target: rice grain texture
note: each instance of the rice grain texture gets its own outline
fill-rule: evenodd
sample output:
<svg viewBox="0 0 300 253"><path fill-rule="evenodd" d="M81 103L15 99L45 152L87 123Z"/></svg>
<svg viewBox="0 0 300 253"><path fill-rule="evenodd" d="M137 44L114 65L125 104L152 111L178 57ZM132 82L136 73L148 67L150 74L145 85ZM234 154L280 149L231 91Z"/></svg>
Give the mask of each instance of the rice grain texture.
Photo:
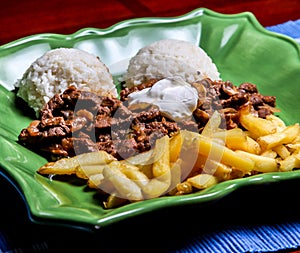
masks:
<svg viewBox="0 0 300 253"><path fill-rule="evenodd" d="M212 60L204 50L198 46L186 41L174 39L162 39L142 48L141 48L135 56L131 58L127 70L122 79L126 84L127 87L133 87L153 78L158 79L169 77L180 76L186 81L190 83L200 80L207 77L211 78L213 80L220 80L220 74Z"/></svg>
<svg viewBox="0 0 300 253"><path fill-rule="evenodd" d="M82 50L71 48L57 48L49 51L33 62L23 75L23 77L16 82L15 85L18 89L17 95L27 102L30 107L33 108L37 116L45 104L56 94L60 94L71 85L75 85L78 89L95 92L101 95L109 95L117 96L117 90L113 82L112 76L104 63L96 56Z"/></svg>

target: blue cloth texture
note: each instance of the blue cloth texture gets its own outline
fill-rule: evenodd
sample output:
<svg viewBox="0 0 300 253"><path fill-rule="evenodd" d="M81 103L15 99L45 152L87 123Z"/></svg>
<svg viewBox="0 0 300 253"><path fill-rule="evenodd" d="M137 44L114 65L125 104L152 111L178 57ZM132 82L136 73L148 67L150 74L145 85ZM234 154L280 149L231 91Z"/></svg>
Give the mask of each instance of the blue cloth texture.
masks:
<svg viewBox="0 0 300 253"><path fill-rule="evenodd" d="M251 226L243 227L235 227L202 235L193 239L189 244L179 250L173 252L200 253L225 253L230 252L234 253L249 252L276 252L285 249L297 248L300 244L300 221L295 222L272 225L264 225L252 227Z"/></svg>
<svg viewBox="0 0 300 253"><path fill-rule="evenodd" d="M288 21L284 23L272 26L266 27L268 30L286 35L299 41L300 37L300 18L299 20L293 21Z"/></svg>
<svg viewBox="0 0 300 253"><path fill-rule="evenodd" d="M146 244L142 245L139 252L156 252L185 253L232 253L255 252L276 252L280 250L300 248L300 212L296 210L298 205L294 203L299 199L298 193L289 192L289 201L284 202L285 196L281 196L282 204L277 202L277 206L282 206L282 210L277 210L271 206L266 211L258 206L249 204L249 209L244 218L240 213L238 199L243 199L243 194L228 204L225 199L224 204L220 206L216 205L219 209L211 217L216 217L214 226L210 226L204 212L200 212L194 218L202 221L208 229L204 229L197 223L193 224L192 220L187 221L187 227L199 226L193 229L197 232L185 236L184 225L178 225L178 231L174 229L165 233L165 238L157 238L155 230ZM100 242L103 237L93 240L91 234L85 234L81 231L64 230L59 227L48 227L32 225L27 216L27 211L23 201L15 189L9 188L9 182L5 187L5 180L0 181L0 197L1 209L4 208L3 203L11 209L5 210L9 217L0 217L0 253L17 252L58 252L62 251L69 252L88 252L88 244L98 245L97 252L133 252L133 246L136 242L135 237L137 233L143 238L143 230L133 232L129 227L129 232L109 240ZM268 30L290 36L295 39L300 39L300 20L266 27ZM235 213L239 213L239 217L242 216L241 222L234 222L233 214L227 223L222 223L229 215ZM266 206L277 201L277 197L273 196L274 200L262 199L261 203L266 202ZM261 217L257 223L253 222L256 218L250 219L250 223L242 221L248 221L251 216ZM160 241L160 248L149 247L156 241ZM285 219L276 219L284 212ZM183 239L179 240L180 236L174 235L183 233ZM274 220L266 218L274 215ZM101 243L109 245L102 248ZM11 222L5 224L6 219ZM280 195L280 190L275 194ZM261 195L257 191L256 196ZM295 205L289 206L290 202ZM171 235L168 240L167 234ZM286 218L291 215L290 219Z"/></svg>

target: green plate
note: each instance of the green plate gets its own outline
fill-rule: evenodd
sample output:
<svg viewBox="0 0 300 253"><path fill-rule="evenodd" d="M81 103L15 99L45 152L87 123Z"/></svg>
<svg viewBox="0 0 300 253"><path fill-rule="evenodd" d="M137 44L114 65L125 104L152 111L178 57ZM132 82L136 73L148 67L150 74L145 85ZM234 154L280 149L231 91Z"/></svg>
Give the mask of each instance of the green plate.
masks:
<svg viewBox="0 0 300 253"><path fill-rule="evenodd" d="M300 46L290 38L270 32L263 28L251 13L242 13L234 15L224 15L205 9L197 9L182 16L171 18L143 18L123 21L107 29L86 28L70 35L48 34L40 34L27 37L7 44L0 47L0 151L1 174L11 181L17 188L27 203L29 216L34 222L72 226L77 226L93 230L113 224L120 221L157 210L185 205L200 205L220 198L245 186L269 183L300 178L300 171L271 173L224 182L200 192L183 196L164 197L133 203L119 208L104 210L94 197L94 193L86 190L84 186L50 179L37 174L36 170L45 163L45 159L17 144L17 137L22 128L26 127L32 119L25 115L15 104L15 94L11 91L16 80L20 78L29 65L38 57L48 50L59 47L72 47L82 49L98 55L111 70L116 81L119 75L124 73L129 58L136 54L138 49L154 41L166 38L175 38L187 40L201 46L212 58L218 67L223 80L230 80L237 85L245 81L255 83L262 94L276 96L281 118L288 124L299 122L300 108L300 56Z"/></svg>

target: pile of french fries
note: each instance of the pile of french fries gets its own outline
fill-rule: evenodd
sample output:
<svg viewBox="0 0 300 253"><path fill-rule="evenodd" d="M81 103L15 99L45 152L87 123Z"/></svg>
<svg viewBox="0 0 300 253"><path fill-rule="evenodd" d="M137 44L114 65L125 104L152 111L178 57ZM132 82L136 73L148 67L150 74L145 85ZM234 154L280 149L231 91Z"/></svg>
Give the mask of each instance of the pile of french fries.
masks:
<svg viewBox="0 0 300 253"><path fill-rule="evenodd" d="M288 126L276 115L270 115L263 119L251 113L248 106L240 110L240 122L243 128L236 128L228 130L220 128L221 116L218 112L214 113L201 134L185 130L180 131L172 137L165 136L157 140L154 148L149 151L136 155L125 160L117 160L112 156L104 151L81 154L71 158L64 158L54 162L50 162L38 169L38 173L45 175L73 175L86 180L89 187L99 190L108 197L104 202L105 208L111 208L132 202L168 195L178 195L190 193L204 189L223 181L249 176L260 173L275 172L285 172L300 168L300 140L299 123Z"/></svg>

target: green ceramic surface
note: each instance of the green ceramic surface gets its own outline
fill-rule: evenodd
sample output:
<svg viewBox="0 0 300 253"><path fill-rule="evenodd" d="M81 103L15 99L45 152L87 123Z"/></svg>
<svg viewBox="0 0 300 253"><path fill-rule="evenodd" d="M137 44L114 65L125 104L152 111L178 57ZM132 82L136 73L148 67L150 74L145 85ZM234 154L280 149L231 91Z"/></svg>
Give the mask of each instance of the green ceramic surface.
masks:
<svg viewBox="0 0 300 253"><path fill-rule="evenodd" d="M15 94L11 91L16 80L20 78L29 65L38 57L48 50L59 47L72 47L85 50L99 56L102 60L111 70L117 83L118 76L124 72L129 59L142 47L154 41L166 38L174 38L186 40L201 46L211 57L216 64L223 80L230 80L236 85L246 81L255 83L262 94L277 96L277 105L281 111L278 115L288 124L299 122L300 104L300 46L290 38L270 32L263 28L251 13L244 13L233 15L227 15L216 13L206 9L197 9L182 16L171 18L143 18L124 21L106 29L87 28L70 35L48 34L40 34L31 36L0 46L0 174L9 179L19 190L28 206L28 212L31 219L36 222L55 223L92 229L109 225L125 219L163 208L169 208L181 205L200 205L206 202L216 200L244 186L270 183L285 180L300 178L300 171L271 173L224 182L200 192L184 196L164 197L135 203L109 210L103 209L93 196L93 191L87 191L84 186L48 179L37 174L36 170L45 163L45 159L17 144L17 137L22 128L26 127L32 119L25 115L15 104Z"/></svg>

